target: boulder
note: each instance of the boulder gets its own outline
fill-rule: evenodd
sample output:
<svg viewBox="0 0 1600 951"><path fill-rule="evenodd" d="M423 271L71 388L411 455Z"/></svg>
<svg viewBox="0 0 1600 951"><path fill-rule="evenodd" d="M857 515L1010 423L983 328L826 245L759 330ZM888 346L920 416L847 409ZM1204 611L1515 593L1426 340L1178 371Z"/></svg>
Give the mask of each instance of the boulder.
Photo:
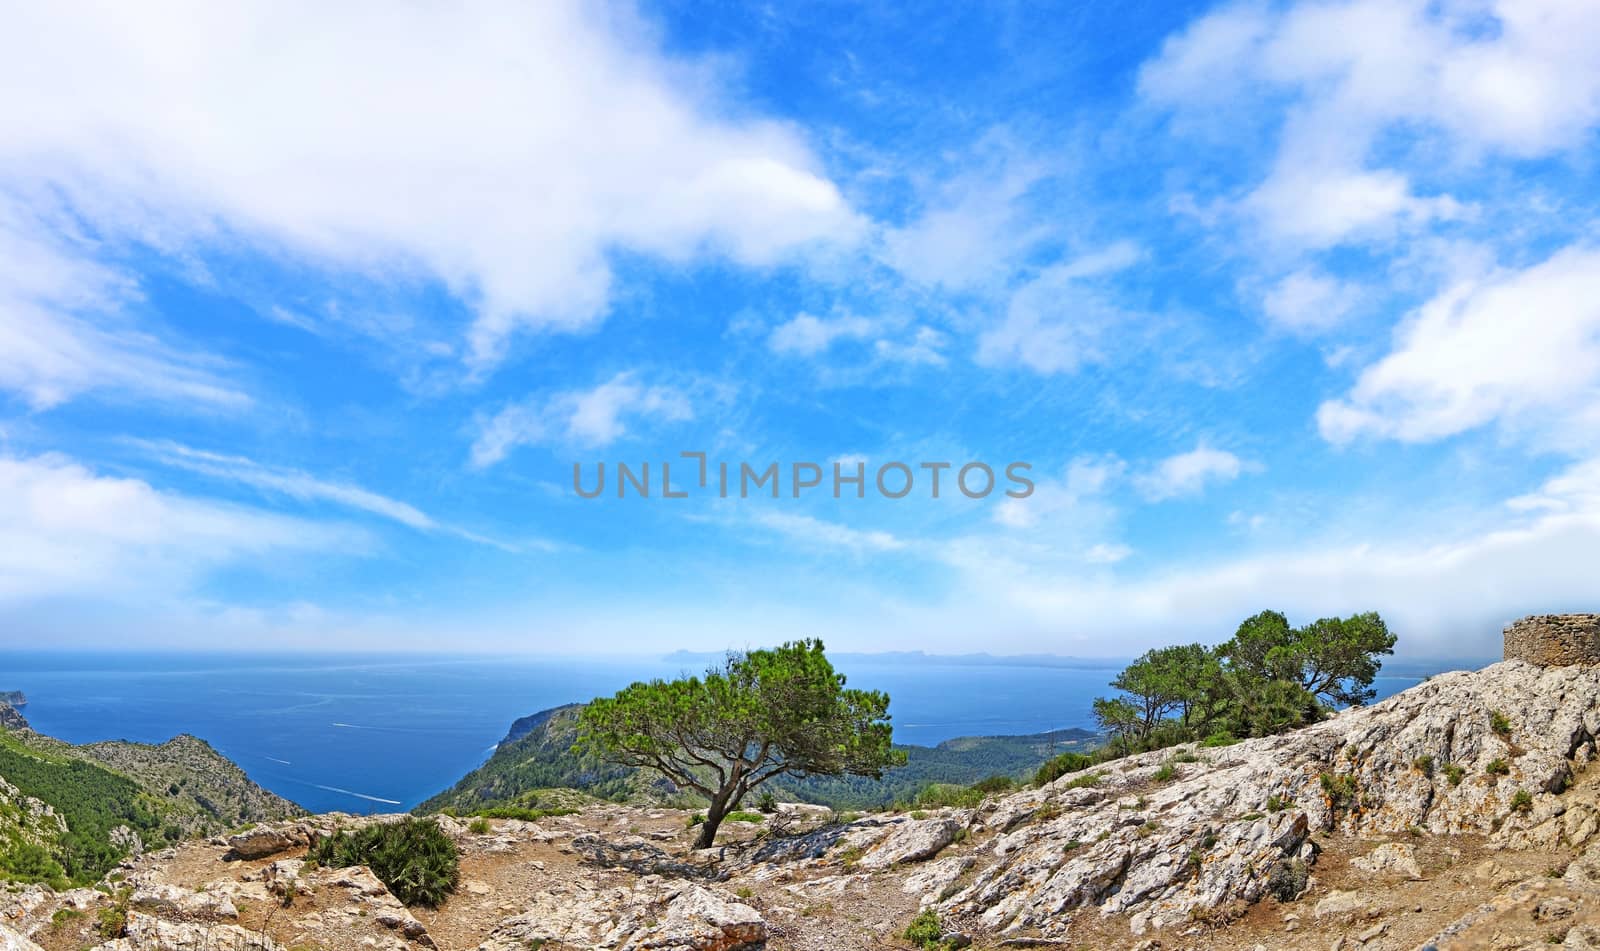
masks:
<svg viewBox="0 0 1600 951"><path fill-rule="evenodd" d="M296 826L279 827L273 826L260 826L249 830L229 836L227 842L232 858L247 860L263 858L293 850L309 847L310 841L304 828Z"/></svg>
<svg viewBox="0 0 1600 951"><path fill-rule="evenodd" d="M933 857L953 842L962 824L953 818L939 817L920 820L910 819L898 823L857 861L857 867L864 869L881 869L904 863L922 861Z"/></svg>
<svg viewBox="0 0 1600 951"><path fill-rule="evenodd" d="M1356 859L1352 863L1355 867L1372 875L1392 878L1421 879L1423 874L1416 857L1415 850L1411 845L1400 843L1387 843L1378 846L1367 855Z"/></svg>

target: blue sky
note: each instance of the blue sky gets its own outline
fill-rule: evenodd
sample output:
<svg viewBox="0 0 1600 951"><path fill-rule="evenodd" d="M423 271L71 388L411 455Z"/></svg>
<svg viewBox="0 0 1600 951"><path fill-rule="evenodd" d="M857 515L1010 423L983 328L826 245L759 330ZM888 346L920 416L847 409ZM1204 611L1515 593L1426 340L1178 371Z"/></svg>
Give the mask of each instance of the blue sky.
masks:
<svg viewBox="0 0 1600 951"><path fill-rule="evenodd" d="M1243 616L1271 606L1298 618L1380 609L1413 657L1492 654L1501 624L1524 613L1594 607L1600 503L1600 248L1595 144L1600 118L1600 9L1588 0L1330 1L1238 4L480 4L466 11L421 5L37 5L8 10L0 47L0 624L4 644L613 651L715 649L817 634L838 648L1126 655L1175 639L1221 640ZM903 498L578 499L572 465L676 459L687 450L735 463L1031 463L1036 489L1028 499Z"/></svg>

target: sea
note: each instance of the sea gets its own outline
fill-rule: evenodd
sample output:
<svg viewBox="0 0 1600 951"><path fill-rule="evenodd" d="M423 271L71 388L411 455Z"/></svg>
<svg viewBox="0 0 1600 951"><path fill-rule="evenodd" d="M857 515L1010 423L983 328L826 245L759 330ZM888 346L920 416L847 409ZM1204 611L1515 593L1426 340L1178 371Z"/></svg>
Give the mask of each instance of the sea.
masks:
<svg viewBox="0 0 1600 951"><path fill-rule="evenodd" d="M242 767L258 784L313 811L386 812L406 810L449 786L488 757L516 717L614 692L636 681L703 671L707 664L681 656L620 657L261 654L18 652L0 652L0 690L23 690L29 700L23 712L35 730L76 744L115 739L156 744L182 732L199 736ZM896 742L929 745L958 736L1027 734L1072 727L1092 728L1091 699L1109 693L1107 683L1126 661L1008 662L898 655L853 655L834 660L851 686L887 691ZM1385 696L1418 683L1426 670L1381 676L1374 686Z"/></svg>

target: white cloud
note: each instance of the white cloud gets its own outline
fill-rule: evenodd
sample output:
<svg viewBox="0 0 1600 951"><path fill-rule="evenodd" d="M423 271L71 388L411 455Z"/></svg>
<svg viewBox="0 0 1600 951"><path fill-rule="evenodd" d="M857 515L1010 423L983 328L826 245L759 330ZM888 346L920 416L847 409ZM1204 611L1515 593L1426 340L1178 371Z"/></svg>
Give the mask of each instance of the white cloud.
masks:
<svg viewBox="0 0 1600 951"><path fill-rule="evenodd" d="M947 361L943 351L948 342L947 335L930 327L916 328L909 341L903 343L889 339L880 339L874 342L874 352L879 360L890 363L901 363L913 365L944 366Z"/></svg>
<svg viewBox="0 0 1600 951"><path fill-rule="evenodd" d="M667 58L658 40L626 7L558 1L538 4L490 3L466 9L358 4L333 8L305 3L178 4L138 9L122 4L37 5L14 11L0 45L0 158L10 187L58 190L106 235L174 252L239 239L322 266L376 276L417 275L440 280L475 311L468 360L479 370L495 363L518 328L570 329L592 326L609 306L613 248L680 261L714 253L754 267L782 261L817 241L852 240L860 224L797 130L733 108L708 65Z"/></svg>
<svg viewBox="0 0 1600 951"><path fill-rule="evenodd" d="M276 554L328 550L357 551L369 544L362 534L352 529L271 514L249 508L162 492L139 480L99 475L64 456L50 455L33 457L0 456L0 600L10 601L68 595L78 598L181 593L214 568Z"/></svg>
<svg viewBox="0 0 1600 951"><path fill-rule="evenodd" d="M87 392L103 392L126 398L226 409L248 406L250 399L223 377L221 361L194 354L139 329L125 311L140 298L136 282L116 269L94 262L92 245L75 237L62 220L29 213L0 193L0 388L17 393L34 409L44 410Z"/></svg>
<svg viewBox="0 0 1600 951"><path fill-rule="evenodd" d="M1579 425L1588 432L1600 407L1600 251L1574 246L1526 269L1500 271L1456 284L1427 303L1398 328L1391 353L1363 371L1346 397L1323 403L1316 416L1324 438L1342 444L1364 435L1418 442L1436 440L1493 422L1539 424L1563 431Z"/></svg>
<svg viewBox="0 0 1600 951"><path fill-rule="evenodd" d="M1349 285L1310 268L1288 274L1266 291L1262 304L1265 314L1273 324L1295 333L1312 334L1324 332L1338 325L1355 305L1358 294Z"/></svg>
<svg viewBox="0 0 1600 951"><path fill-rule="evenodd" d="M589 390L566 392L547 399L537 399L509 405L482 423L471 451L473 465L482 468L501 461L518 446L566 443L584 447L605 447L627 433L627 418L680 422L694 417L687 395L669 386L647 386L636 382L636 374L628 370Z"/></svg>
<svg viewBox="0 0 1600 951"><path fill-rule="evenodd" d="M1357 239L1389 238L1400 230L1417 230L1435 221L1460 218L1464 210L1449 196L1425 198L1414 195L1407 177L1391 171L1357 171L1301 165L1296 160L1294 168L1275 171L1244 203L1245 210L1259 218L1264 228L1275 237L1311 248L1324 248Z"/></svg>
<svg viewBox="0 0 1600 951"><path fill-rule="evenodd" d="M1194 450L1166 458L1150 471L1135 478L1135 485L1148 500L1157 501L1200 494L1208 485L1231 482L1250 466L1233 453L1208 447L1202 444Z"/></svg>
<svg viewBox="0 0 1600 951"><path fill-rule="evenodd" d="M1074 372L1082 366L1106 359L1101 340L1110 328L1124 319L1126 314L1106 300L1103 294L1087 283L1090 279L1113 274L1134 265L1143 257L1139 247L1127 242L1117 242L1107 248L1049 267L1017 289L1010 299L1003 319L979 336L978 362L988 365L1018 364L1043 374Z"/></svg>
<svg viewBox="0 0 1600 951"><path fill-rule="evenodd" d="M753 521L757 524L777 532L804 545L846 549L855 553L897 551L907 548L907 542L888 532L877 530L863 530L802 515L765 511L753 515Z"/></svg>
<svg viewBox="0 0 1600 951"><path fill-rule="evenodd" d="M1091 546L1084 554L1085 560L1092 564L1114 564L1122 561L1132 555L1133 549L1127 545L1115 543L1101 543Z"/></svg>
<svg viewBox="0 0 1600 951"><path fill-rule="evenodd" d="M942 182L932 189L917 217L900 228L886 229L882 236L884 262L916 282L952 290L963 290L1006 283L1022 255L1050 233L1050 227L1032 220L1024 199L1029 189L1045 178L1048 170L1043 165L1020 156L1004 136L992 133L977 145L973 161L977 167Z"/></svg>
<svg viewBox="0 0 1600 951"><path fill-rule="evenodd" d="M790 320L775 327L768 338L768 347L773 353L813 356L829 349L835 341L843 339L859 339L873 335L877 328L874 322L865 318L848 314L830 318L819 317L806 313L800 313Z"/></svg>
<svg viewBox="0 0 1600 951"><path fill-rule="evenodd" d="M1021 499L1009 498L1001 500L994 510L993 518L996 523L1013 529L1031 529L1044 525L1059 531L1063 519L1079 522L1089 521L1098 525L1106 520L1100 499L1126 471L1125 462L1113 456L1095 457L1087 456L1073 460L1060 478L1036 478L1033 494Z"/></svg>
<svg viewBox="0 0 1600 951"><path fill-rule="evenodd" d="M265 491L304 501L326 501L373 514L418 529L437 528L434 520L413 506L351 484L327 481L295 469L265 466L248 458L196 449L167 440L155 441L130 439L125 442L156 456L165 465L244 484Z"/></svg>
<svg viewBox="0 0 1600 951"><path fill-rule="evenodd" d="M1388 238L1397 230L1464 213L1448 196L1418 197L1405 174L1371 166L1386 135L1443 137L1465 163L1491 151L1517 157L1539 157L1582 147L1600 118L1600 7L1587 0L1455 0L1304 0L1275 11L1254 4L1236 5L1204 16L1175 37L1141 70L1140 93L1190 125L1213 123L1219 131L1264 114L1281 118L1281 138L1272 171L1245 203L1270 234L1297 244L1320 248L1355 239Z"/></svg>

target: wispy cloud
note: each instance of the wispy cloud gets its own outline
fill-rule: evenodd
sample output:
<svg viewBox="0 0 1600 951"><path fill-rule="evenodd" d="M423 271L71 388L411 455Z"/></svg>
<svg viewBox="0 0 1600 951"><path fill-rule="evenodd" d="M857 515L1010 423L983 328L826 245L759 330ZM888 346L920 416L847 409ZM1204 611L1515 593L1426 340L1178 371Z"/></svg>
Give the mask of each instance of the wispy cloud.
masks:
<svg viewBox="0 0 1600 951"><path fill-rule="evenodd" d="M519 446L563 443L593 448L606 447L627 433L628 419L679 422L694 418L688 396L671 386L639 384L636 373L628 370L589 390L577 390L511 404L481 422L471 452L472 464L480 469L498 463Z"/></svg>
<svg viewBox="0 0 1600 951"><path fill-rule="evenodd" d="M67 218L30 211L0 190L0 388L18 393L36 410L45 410L82 395L97 393L188 408L238 410L252 401L228 376L223 361L180 347L141 328L129 311L141 298L137 280L119 269L96 262L94 245L74 235Z"/></svg>
<svg viewBox="0 0 1600 951"><path fill-rule="evenodd" d="M377 516L420 531L443 533L509 551L518 551L531 546L503 542L454 526L441 523L412 505L351 483L328 480L294 468L265 465L249 458L197 449L166 440L126 439L126 443L155 457L163 464L304 502L324 502ZM530 547L547 548L549 543L536 542Z"/></svg>
<svg viewBox="0 0 1600 951"><path fill-rule="evenodd" d="M359 554L371 548L371 540L358 528L272 514L258 509L159 491L144 481L100 475L85 466L59 454L27 457L0 456L0 600L34 599L94 592L95 597L186 593L216 567L291 553L324 552Z"/></svg>

